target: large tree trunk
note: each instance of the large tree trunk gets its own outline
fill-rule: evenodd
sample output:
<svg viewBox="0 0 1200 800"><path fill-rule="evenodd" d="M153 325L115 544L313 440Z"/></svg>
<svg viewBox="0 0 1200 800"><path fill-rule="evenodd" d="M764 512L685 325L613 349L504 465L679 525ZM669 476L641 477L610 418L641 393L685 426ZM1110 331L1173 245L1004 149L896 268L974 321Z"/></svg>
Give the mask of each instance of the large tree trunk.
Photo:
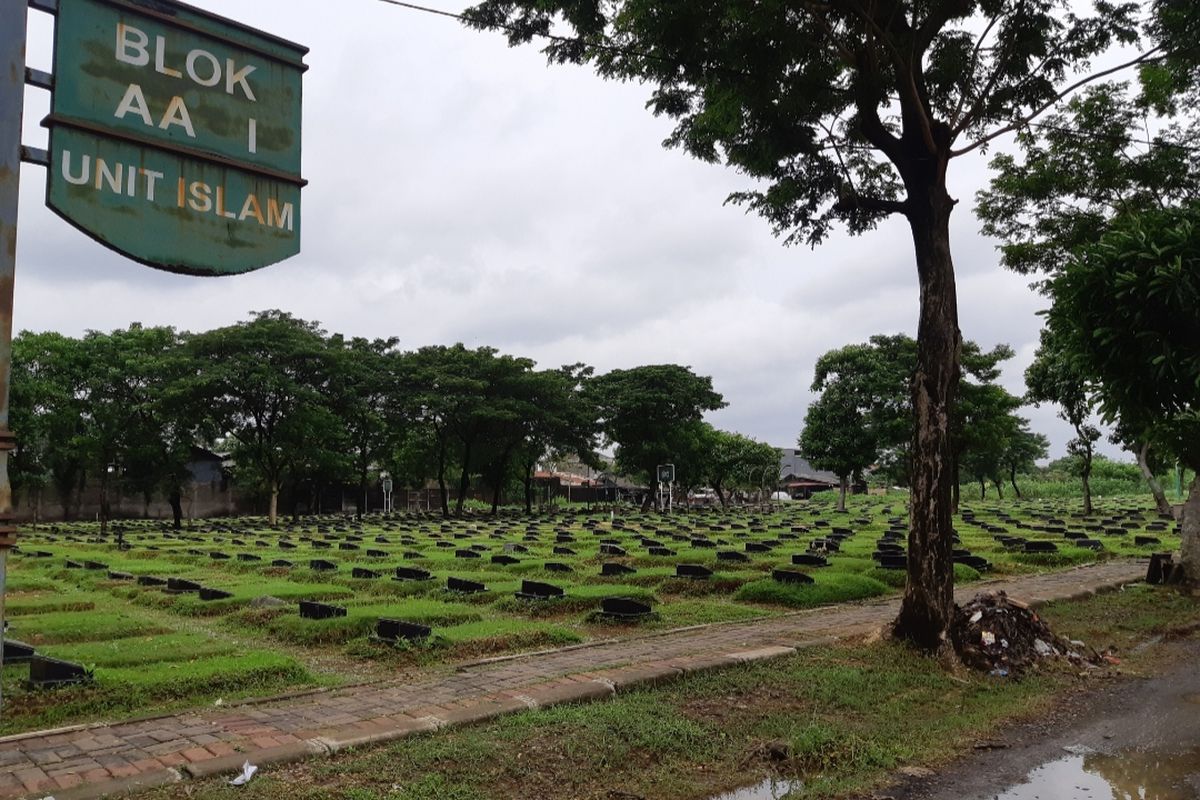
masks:
<svg viewBox="0 0 1200 800"><path fill-rule="evenodd" d="M276 527L278 514L278 504L280 491L280 487L277 480L272 480L270 487L270 495L268 513L268 518L269 526L273 528Z"/></svg>
<svg viewBox="0 0 1200 800"><path fill-rule="evenodd" d="M1184 585L1193 590L1200 588L1200 470L1197 470L1190 487L1189 495L1182 510L1181 558L1179 568L1179 578Z"/></svg>
<svg viewBox="0 0 1200 800"><path fill-rule="evenodd" d="M1161 514L1175 516L1175 511L1172 505L1168 500L1161 484L1151 469L1148 462L1149 443L1143 443L1138 451L1137 458L1138 465L1154 497L1157 509Z"/></svg>
<svg viewBox="0 0 1200 800"><path fill-rule="evenodd" d="M532 515L533 487L533 470L534 464L527 464L523 480L525 511L526 515Z"/></svg>
<svg viewBox="0 0 1200 800"><path fill-rule="evenodd" d="M846 513L846 498L849 480L844 476L839 476L839 484L837 506L836 510L840 513Z"/></svg>
<svg viewBox="0 0 1200 800"><path fill-rule="evenodd" d="M1089 454L1085 459L1084 466L1082 471L1083 495L1083 512L1085 516L1093 514L1093 507L1090 483L1091 465L1091 458Z"/></svg>
<svg viewBox="0 0 1200 800"><path fill-rule="evenodd" d="M713 488L723 509L728 507L728 501L721 485L717 484Z"/></svg>
<svg viewBox="0 0 1200 800"><path fill-rule="evenodd" d="M986 499L986 483L984 478L980 476L979 480L980 492L980 499L981 501ZM955 512L957 512L958 503L955 503Z"/></svg>
<svg viewBox="0 0 1200 800"><path fill-rule="evenodd" d="M361 521L364 515L367 511L368 501L368 466L365 459L361 462L360 472L359 476L360 480L358 497L356 499L356 513L357 519Z"/></svg>
<svg viewBox="0 0 1200 800"><path fill-rule="evenodd" d="M444 518L449 518L448 493L445 476L446 470L446 452L444 444L439 444L438 453L437 478L439 489L439 495L441 508Z"/></svg>
<svg viewBox="0 0 1200 800"><path fill-rule="evenodd" d="M926 159L913 170L924 174L908 178L908 217L914 240L920 291L920 312L918 330L918 365L913 381L914 428L911 464L911 506L906 589L894 630L895 635L928 651L940 650L945 644L953 612L952 493L958 479L951 459L950 425L958 385L961 338L958 322L955 278L949 240L949 221L954 202L945 191L945 158Z"/></svg>
<svg viewBox="0 0 1200 800"><path fill-rule="evenodd" d="M456 506L456 515L460 517L463 513L465 501L470 485L470 469L471 447L468 443L465 447L462 462L462 468L459 483L459 491Z"/></svg>
<svg viewBox="0 0 1200 800"><path fill-rule="evenodd" d="M181 491L177 486L169 491L168 501L172 510L173 525L173 529L177 531L182 529L182 519L183 513Z"/></svg>
<svg viewBox="0 0 1200 800"><path fill-rule="evenodd" d="M1017 499L1022 499L1022 496L1016 480L1016 474L1017 470L1015 465L1010 468L1010 481L1016 495Z"/></svg>
<svg viewBox="0 0 1200 800"><path fill-rule="evenodd" d="M998 476L993 477L992 481L996 489L997 495L999 499L1003 500L1002 482Z"/></svg>

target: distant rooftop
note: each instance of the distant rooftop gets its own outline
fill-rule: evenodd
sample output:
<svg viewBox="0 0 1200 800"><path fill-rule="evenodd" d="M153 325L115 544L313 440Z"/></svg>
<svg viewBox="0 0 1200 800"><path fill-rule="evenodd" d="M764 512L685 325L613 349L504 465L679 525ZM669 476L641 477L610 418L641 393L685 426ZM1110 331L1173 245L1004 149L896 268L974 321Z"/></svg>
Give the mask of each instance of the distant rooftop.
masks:
<svg viewBox="0 0 1200 800"><path fill-rule="evenodd" d="M780 466L779 477L780 481L813 481L833 485L839 485L839 477L832 472L817 470L806 460L800 456L800 450L793 448L777 448L780 454Z"/></svg>

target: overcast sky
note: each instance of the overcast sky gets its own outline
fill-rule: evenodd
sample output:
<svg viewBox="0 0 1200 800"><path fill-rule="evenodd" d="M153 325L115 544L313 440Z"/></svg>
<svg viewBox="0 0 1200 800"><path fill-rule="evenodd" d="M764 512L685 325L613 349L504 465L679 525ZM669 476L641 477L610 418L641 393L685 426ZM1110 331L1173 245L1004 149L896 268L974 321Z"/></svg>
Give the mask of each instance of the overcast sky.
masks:
<svg viewBox="0 0 1200 800"><path fill-rule="evenodd" d="M710 416L712 423L785 447L794 446L809 401L813 364L821 352L882 333L916 333L918 293L908 225L898 218L857 239L838 232L816 249L783 246L762 219L723 203L727 195L748 185L737 173L660 147L672 125L645 112L648 86L604 82L585 68L549 67L535 47L508 49L502 36L467 30L453 20L367 0L333 3L310 0L194 0L193 4L311 47L304 84L303 249L299 256L254 274L220 279L181 277L148 269L106 251L44 208L45 170L23 167L15 327L69 333L124 327L134 321L200 330L240 321L257 309L279 308L351 336L398 336L406 349L431 344L489 345L551 366L582 361L602 371L654 363L681 363L711 378L730 406ZM986 158L966 157L951 164L951 193L960 200L952 231L963 335L988 348L1003 341L1016 349L1002 380L1015 395L1024 392L1022 375L1035 350L1044 300L1026 287L1029 279L1004 271L973 215L973 195L987 180ZM52 18L31 10L29 63L50 70ZM25 143L44 148L48 93L30 89L25 110ZM1035 428L1051 437L1053 456L1062 455L1071 430L1047 407L1025 409ZM429 0L447 11L461 6Z"/></svg>

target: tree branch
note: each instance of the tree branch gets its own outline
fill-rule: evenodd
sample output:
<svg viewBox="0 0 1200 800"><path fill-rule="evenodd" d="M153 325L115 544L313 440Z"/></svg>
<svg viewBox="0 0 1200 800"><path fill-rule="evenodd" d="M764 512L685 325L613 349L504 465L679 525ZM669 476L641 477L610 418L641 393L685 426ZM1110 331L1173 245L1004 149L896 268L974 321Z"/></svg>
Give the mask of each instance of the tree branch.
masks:
<svg viewBox="0 0 1200 800"><path fill-rule="evenodd" d="M979 62L979 57L983 43L999 20L1005 15L997 14L990 21L978 39L973 49L969 70L965 77L972 75ZM955 109L949 120L953 133L958 134L957 124L967 97L967 93L965 90L960 97ZM988 83L994 80L997 73L993 72L989 78ZM989 90L986 83L983 95Z"/></svg>
<svg viewBox="0 0 1200 800"><path fill-rule="evenodd" d="M1131 60L1085 77L1067 87L1041 106L1028 114L988 134L966 147L951 151L950 158L967 154L1004 135L1026 125L1078 89L1099 79L1139 64L1152 60L1155 53L1161 50L1161 46L1157 46Z"/></svg>
<svg viewBox="0 0 1200 800"><path fill-rule="evenodd" d="M870 26L892 54L893 65L896 71L901 92L901 107L905 106L903 101L906 95L919 128L920 134L931 155L936 155L938 151L932 128L932 121L928 113L916 83L915 72L919 57L912 59L905 59L898 49L889 32L883 29L869 12L855 0L850 0L849 5L851 10Z"/></svg>
<svg viewBox="0 0 1200 800"><path fill-rule="evenodd" d="M835 210L843 213L854 210L860 210L874 212L882 212L888 214L908 214L909 206L907 201L892 200L855 194L839 198L834 205Z"/></svg>

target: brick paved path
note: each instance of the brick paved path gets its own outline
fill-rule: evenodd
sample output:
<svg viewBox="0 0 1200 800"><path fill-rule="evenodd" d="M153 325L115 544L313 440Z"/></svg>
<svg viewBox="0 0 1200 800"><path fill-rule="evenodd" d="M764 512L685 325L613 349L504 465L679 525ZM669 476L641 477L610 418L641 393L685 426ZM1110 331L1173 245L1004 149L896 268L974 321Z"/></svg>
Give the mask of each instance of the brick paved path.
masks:
<svg viewBox="0 0 1200 800"><path fill-rule="evenodd" d="M246 760L262 765L335 752L350 747L399 738L412 733L488 719L504 713L567 702L603 698L633 686L669 680L684 673L784 655L800 647L871 632L896 617L898 599L802 612L755 622L706 626L461 667L457 671L406 683L386 682L225 709L210 709L147 720L98 725L15 736L0 740L0 799L53 796L58 800L74 800L233 771ZM1144 563L1121 561L988 584L1033 603L1081 596L1139 580L1146 573ZM957 592L961 602L981 589L978 583Z"/></svg>

